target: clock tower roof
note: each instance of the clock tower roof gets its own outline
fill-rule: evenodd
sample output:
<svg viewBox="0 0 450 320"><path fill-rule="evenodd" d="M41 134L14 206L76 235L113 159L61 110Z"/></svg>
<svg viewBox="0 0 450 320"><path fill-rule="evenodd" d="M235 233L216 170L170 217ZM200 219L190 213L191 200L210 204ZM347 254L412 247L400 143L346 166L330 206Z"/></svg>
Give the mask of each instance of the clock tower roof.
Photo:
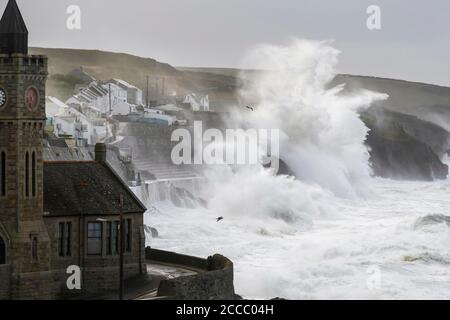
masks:
<svg viewBox="0 0 450 320"><path fill-rule="evenodd" d="M0 54L10 54L17 53L28 54L28 31L20 11L17 4L15 0L9 0L3 15L0 21Z"/></svg>

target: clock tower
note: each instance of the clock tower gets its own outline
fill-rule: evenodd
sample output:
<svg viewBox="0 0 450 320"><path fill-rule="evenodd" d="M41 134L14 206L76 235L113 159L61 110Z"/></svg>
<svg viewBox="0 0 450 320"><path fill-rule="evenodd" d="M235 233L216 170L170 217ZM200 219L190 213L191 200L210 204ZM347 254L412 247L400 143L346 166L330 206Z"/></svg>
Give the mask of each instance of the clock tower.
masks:
<svg viewBox="0 0 450 320"><path fill-rule="evenodd" d="M43 210L43 132L46 118L45 109L45 86L47 75L47 57L28 54L28 31L15 0L9 0L0 23L0 243L3 243L3 257L0 261L0 272L9 272L9 283L4 283L0 278L0 286L9 286L9 298L18 299L51 298L52 274L50 268L50 246L48 233L44 223Z"/></svg>

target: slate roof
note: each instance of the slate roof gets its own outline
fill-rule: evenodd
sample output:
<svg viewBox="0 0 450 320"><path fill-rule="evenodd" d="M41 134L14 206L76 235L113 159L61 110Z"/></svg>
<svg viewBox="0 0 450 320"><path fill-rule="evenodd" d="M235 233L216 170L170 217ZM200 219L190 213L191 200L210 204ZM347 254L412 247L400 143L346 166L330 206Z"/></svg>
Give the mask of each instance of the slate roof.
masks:
<svg viewBox="0 0 450 320"><path fill-rule="evenodd" d="M11 54L15 53L28 54L28 31L22 16L15 0L9 0L4 13L0 21L0 54Z"/></svg>
<svg viewBox="0 0 450 320"><path fill-rule="evenodd" d="M9 0L3 15L0 21L0 34L28 34L28 31L20 11L17 4L15 0Z"/></svg>
<svg viewBox="0 0 450 320"><path fill-rule="evenodd" d="M120 213L119 198L123 194L124 202L123 213L143 213L147 210L145 207L122 180L114 172L109 165L94 161L86 161L78 162L44 162L44 211L47 216L96 215L114 215Z"/></svg>

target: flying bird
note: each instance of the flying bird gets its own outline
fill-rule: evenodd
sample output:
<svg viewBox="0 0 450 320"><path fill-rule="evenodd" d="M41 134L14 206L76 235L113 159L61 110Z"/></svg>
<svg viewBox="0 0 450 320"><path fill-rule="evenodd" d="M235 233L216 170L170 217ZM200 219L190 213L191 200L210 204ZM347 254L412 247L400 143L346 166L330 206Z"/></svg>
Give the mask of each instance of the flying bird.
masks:
<svg viewBox="0 0 450 320"><path fill-rule="evenodd" d="M252 111L254 111L254 108L249 106L246 106L246 108Z"/></svg>
<svg viewBox="0 0 450 320"><path fill-rule="evenodd" d="M217 220L217 222L219 222L225 218L221 217L218 217Z"/></svg>

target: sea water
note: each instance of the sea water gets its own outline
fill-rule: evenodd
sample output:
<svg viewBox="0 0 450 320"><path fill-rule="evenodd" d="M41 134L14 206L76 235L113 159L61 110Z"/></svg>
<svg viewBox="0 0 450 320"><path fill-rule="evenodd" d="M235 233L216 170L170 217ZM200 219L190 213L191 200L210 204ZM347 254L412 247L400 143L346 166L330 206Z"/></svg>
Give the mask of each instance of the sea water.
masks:
<svg viewBox="0 0 450 320"><path fill-rule="evenodd" d="M264 216L246 216L245 211L238 214L225 215L222 221L216 222L217 212L205 209L179 209L169 202L153 203L159 210L145 215L145 223L157 229L160 238L148 239L147 244L159 248L204 257L217 253L225 255L234 262L236 292L247 298L269 298L280 297L292 299L450 299L450 222L439 217L450 216L450 181L430 182L400 182L374 178L370 185L374 192L370 199L344 200L340 198L328 199L328 203L334 210L334 214L318 216L306 227L300 223L291 223Z"/></svg>
<svg viewBox="0 0 450 320"><path fill-rule="evenodd" d="M234 170L226 166L218 166L205 171L205 183L202 194L192 194L203 199L187 207L159 197L154 188L136 190L149 209L144 223L158 230L159 238L148 238L147 244L154 247L204 257L217 253L225 255L234 262L236 292L247 298L329 299L450 298L450 181L426 182L402 182L372 178L369 151L364 142L369 131L359 117L359 112L380 100L388 99L388 95L363 90L349 94L343 91L345 83L330 89L328 84L336 75L335 67L340 53L327 42L294 40L286 46L262 45L252 51L248 58L254 69L269 70L250 80L241 93L242 97L255 102L253 112L242 113L233 120L234 124L244 122L248 127L280 129L280 156L296 177L281 176L257 166L244 167Z"/></svg>

